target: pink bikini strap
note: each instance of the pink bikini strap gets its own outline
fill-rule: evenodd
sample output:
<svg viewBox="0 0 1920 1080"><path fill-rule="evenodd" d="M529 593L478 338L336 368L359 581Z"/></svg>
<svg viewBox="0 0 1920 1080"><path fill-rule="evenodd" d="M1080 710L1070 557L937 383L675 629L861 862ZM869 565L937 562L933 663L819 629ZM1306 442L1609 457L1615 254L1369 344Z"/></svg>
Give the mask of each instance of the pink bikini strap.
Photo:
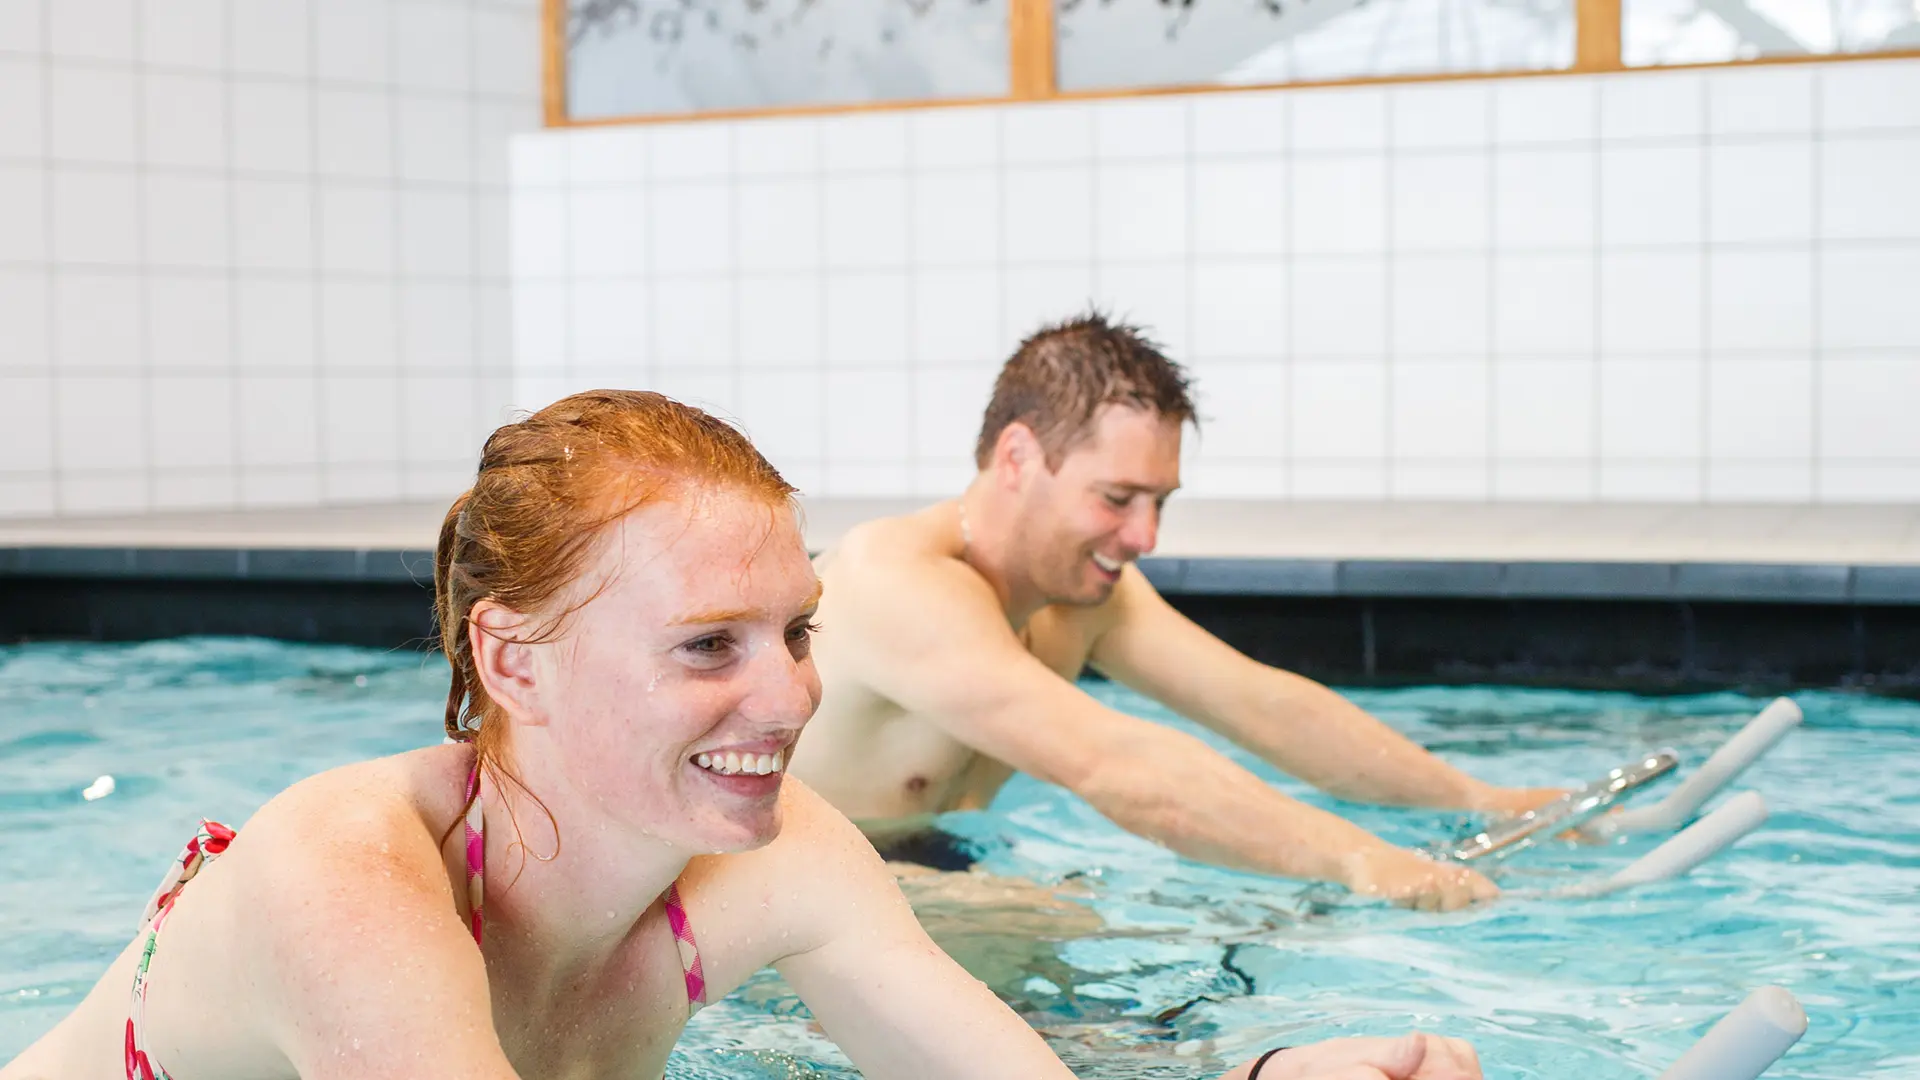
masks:
<svg viewBox="0 0 1920 1080"><path fill-rule="evenodd" d="M676 882L669 886L663 898L665 909L681 960L686 991L691 1013L706 1005L706 982L695 936Z"/></svg>

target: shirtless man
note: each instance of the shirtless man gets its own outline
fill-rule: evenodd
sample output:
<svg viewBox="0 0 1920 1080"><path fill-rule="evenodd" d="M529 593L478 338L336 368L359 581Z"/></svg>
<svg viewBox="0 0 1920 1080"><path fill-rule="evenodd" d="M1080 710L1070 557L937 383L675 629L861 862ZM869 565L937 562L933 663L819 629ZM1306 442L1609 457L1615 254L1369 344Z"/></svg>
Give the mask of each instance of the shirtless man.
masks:
<svg viewBox="0 0 1920 1080"><path fill-rule="evenodd" d="M824 684L824 701L792 765L797 776L862 825L888 858L958 869L967 859L925 827L931 813L985 806L1016 769L1071 789L1114 822L1196 860L1264 873L1340 883L1357 892L1429 909L1453 909L1498 893L1482 875L1394 847L1340 817L1298 803L1189 735L1105 707L1072 682L1087 666L1178 711L1322 790L1357 801L1509 814L1557 797L1558 790L1496 788L1452 768L1325 687L1247 658L1183 617L1161 598L1133 563L1154 549L1162 504L1178 487L1182 427L1196 418L1185 373L1133 330L1093 315L1040 331L1023 343L998 376L975 451L978 474L961 496L909 515L863 523L816 563L825 586L816 656Z"/></svg>

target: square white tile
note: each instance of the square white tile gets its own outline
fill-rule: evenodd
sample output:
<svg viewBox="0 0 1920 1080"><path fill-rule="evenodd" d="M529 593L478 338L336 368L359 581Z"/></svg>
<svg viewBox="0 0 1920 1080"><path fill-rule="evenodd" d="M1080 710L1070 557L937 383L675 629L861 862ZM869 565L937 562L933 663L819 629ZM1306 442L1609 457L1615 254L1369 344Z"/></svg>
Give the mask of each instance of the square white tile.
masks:
<svg viewBox="0 0 1920 1080"><path fill-rule="evenodd" d="M650 329L648 315L648 285L639 281L582 281L573 286L570 299L570 311L572 323L570 358L572 365L612 367L646 364L650 357Z"/></svg>
<svg viewBox="0 0 1920 1080"><path fill-rule="evenodd" d="M731 281L714 279L655 280L653 299L654 340L653 365L663 367L732 369L738 313Z"/></svg>
<svg viewBox="0 0 1920 1080"><path fill-rule="evenodd" d="M229 5L229 52L233 69L238 72L303 78L310 74L308 62L312 47L309 30L312 21L309 9L310 0L279 0L274 3L244 3Z"/></svg>
<svg viewBox="0 0 1920 1080"><path fill-rule="evenodd" d="M1496 359L1493 364L1492 452L1498 461L1554 459L1567 460L1590 460L1595 453L1596 375L1594 363L1580 359L1524 360Z"/></svg>
<svg viewBox="0 0 1920 1080"><path fill-rule="evenodd" d="M233 466L236 441L234 383L229 376L164 376L151 379L148 385L148 418L152 450L148 464L159 469L227 468Z"/></svg>
<svg viewBox="0 0 1920 1080"><path fill-rule="evenodd" d="M1499 80L1493 83L1495 102L1494 141L1504 145L1580 142L1593 140L1598 135L1598 80L1590 77L1557 77Z"/></svg>
<svg viewBox="0 0 1920 1080"><path fill-rule="evenodd" d="M1000 180L998 174L988 169L955 169L915 172L910 176L912 225L910 248L912 261L918 266L990 265L998 260L1000 233Z"/></svg>
<svg viewBox="0 0 1920 1080"><path fill-rule="evenodd" d="M1492 182L1490 157L1484 153L1409 154L1395 157L1392 168L1391 246L1397 252L1484 250L1491 246Z"/></svg>
<svg viewBox="0 0 1920 1080"><path fill-rule="evenodd" d="M311 182L305 179L284 180L238 179L233 182L233 239L236 265L247 269L310 270L315 267L314 234L314 194Z"/></svg>
<svg viewBox="0 0 1920 1080"><path fill-rule="evenodd" d="M1815 388L1815 362L1807 356L1770 355L1708 361L1707 454L1716 461L1746 461L1803 462L1811 459Z"/></svg>
<svg viewBox="0 0 1920 1080"><path fill-rule="evenodd" d="M972 472L972 457L982 425L984 411L990 399L996 372L991 365L952 367L915 371L912 381L913 408L911 437L913 453L919 460L950 463ZM947 494L960 489L957 485L940 494Z"/></svg>
<svg viewBox="0 0 1920 1080"><path fill-rule="evenodd" d="M1701 145L1615 145L1604 148L1600 158L1600 241L1606 246L1698 244L1704 235L1703 179L1704 151Z"/></svg>
<svg viewBox="0 0 1920 1080"><path fill-rule="evenodd" d="M222 70L226 66L227 5L220 0L142 0L139 12L139 42L142 57L147 64L214 72Z"/></svg>
<svg viewBox="0 0 1920 1080"><path fill-rule="evenodd" d="M142 471L119 471L105 474L67 473L59 478L58 493L60 513L68 515L122 514L146 512L150 507L150 489L147 475Z"/></svg>
<svg viewBox="0 0 1920 1080"><path fill-rule="evenodd" d="M0 101L8 102L9 106L0 110L0 158L38 160L47 157L45 114L45 95L41 61L37 58L0 55Z"/></svg>
<svg viewBox="0 0 1920 1080"><path fill-rule="evenodd" d="M773 117L742 122L733 128L733 160L735 177L815 176L821 167L822 130L820 121L807 117ZM611 131L647 131L645 127L605 129Z"/></svg>
<svg viewBox="0 0 1920 1080"><path fill-rule="evenodd" d="M1710 150L1707 208L1710 239L1716 243L1803 241L1812 239L1815 202L1813 145L1802 140L1746 144L1716 144Z"/></svg>
<svg viewBox="0 0 1920 1080"><path fill-rule="evenodd" d="M906 371L829 372L826 376L826 446L828 462L904 466L911 453L909 425L913 413L909 379Z"/></svg>
<svg viewBox="0 0 1920 1080"><path fill-rule="evenodd" d="M311 282L244 277L237 282L234 297L235 307L236 359L241 371L251 373L313 368L317 359L317 292Z"/></svg>
<svg viewBox="0 0 1920 1080"><path fill-rule="evenodd" d="M1633 357L1607 356L1600 362L1600 398L1599 421L1600 449L1602 460L1697 459L1704 453L1706 417L1703 405L1704 361L1696 357Z"/></svg>
<svg viewBox="0 0 1920 1080"><path fill-rule="evenodd" d="M1820 345L1830 348L1887 348L1920 349L1920 305L1912 301L1920 287L1920 243L1902 243L1893 245L1856 248L1828 246L1819 253L1817 265L1819 299L1818 320Z"/></svg>
<svg viewBox="0 0 1920 1080"><path fill-rule="evenodd" d="M224 510L237 508L239 504L238 479L236 470L230 467L213 470L155 471L151 478L151 505L153 510Z"/></svg>
<svg viewBox="0 0 1920 1080"><path fill-rule="evenodd" d="M1819 221L1822 236L1827 239L1884 240L1894 238L1920 240L1920 198L1915 197L1916 182L1920 180L1920 126L1908 135L1881 134L1868 138L1829 137L1820 144Z"/></svg>
<svg viewBox="0 0 1920 1080"><path fill-rule="evenodd" d="M909 227L907 178L904 173L872 173L829 176L824 182L823 251L826 265L831 268L870 269L901 267L907 263L907 239Z"/></svg>
<svg viewBox="0 0 1920 1080"><path fill-rule="evenodd" d="M1392 283L1391 349L1396 356L1448 355L1484 355L1491 346L1493 311L1490 298L1491 258L1485 254L1445 255L1402 255L1394 260Z"/></svg>
<svg viewBox="0 0 1920 1080"><path fill-rule="evenodd" d="M825 454L824 373L817 370L743 372L740 382L739 401L740 420L758 450L779 468L788 460L823 461Z"/></svg>
<svg viewBox="0 0 1920 1080"><path fill-rule="evenodd" d="M1091 267L1083 265L1027 266L1011 265L1006 268L1002 279L1001 340L1010 352L1013 345L1046 325L1055 324L1088 311L1094 294Z"/></svg>
<svg viewBox="0 0 1920 1080"><path fill-rule="evenodd" d="M226 90L223 80L213 76L150 71L143 74L141 86L142 118L142 159L145 164L214 170L226 168L228 152Z"/></svg>
<svg viewBox="0 0 1920 1080"><path fill-rule="evenodd" d="M827 496L845 498L896 498L911 494L914 482L912 464L905 461L876 464L829 461L824 467L822 491Z"/></svg>
<svg viewBox="0 0 1920 1080"><path fill-rule="evenodd" d="M328 370L393 370L399 363L400 315L395 285L390 282L353 279L324 280L320 289L319 326L322 365Z"/></svg>
<svg viewBox="0 0 1920 1080"><path fill-rule="evenodd" d="M1920 350L1900 353L1824 358L1817 368L1817 456L1823 460L1900 460L1920 463L1920 426L1913 423L1914 404L1920 401Z"/></svg>
<svg viewBox="0 0 1920 1080"><path fill-rule="evenodd" d="M824 364L823 342L824 286L818 274L807 272L767 274L742 274L738 280L738 357L743 368L818 368Z"/></svg>
<svg viewBox="0 0 1920 1080"><path fill-rule="evenodd" d="M738 230L738 256L740 269L750 271L787 271L817 269L824 260L822 236L824 206L820 183L811 177L740 180L734 187L733 197Z"/></svg>
<svg viewBox="0 0 1920 1080"><path fill-rule="evenodd" d="M1290 493L1288 465L1284 459L1260 462L1238 462L1207 457L1203 456L1183 471L1183 495L1200 498L1245 499L1285 499Z"/></svg>
<svg viewBox="0 0 1920 1080"><path fill-rule="evenodd" d="M1283 160L1197 160L1192 166L1193 195L1191 205L1194 253L1199 256L1220 255L1281 255L1287 250L1288 224L1288 164Z"/></svg>
<svg viewBox="0 0 1920 1080"><path fill-rule="evenodd" d="M458 93L468 92L472 87L472 4L399 3L392 6L394 21L394 80L402 88ZM527 39L522 48L529 48L535 39Z"/></svg>
<svg viewBox="0 0 1920 1080"><path fill-rule="evenodd" d="M1300 461L1291 463L1289 471L1289 495L1294 500L1373 501L1386 499L1389 485L1387 464L1383 461L1355 462Z"/></svg>
<svg viewBox="0 0 1920 1080"><path fill-rule="evenodd" d="M327 466L348 465L398 465L400 460L399 435L399 379L395 374L374 375L337 375L321 381L319 420L322 460Z"/></svg>
<svg viewBox="0 0 1920 1080"><path fill-rule="evenodd" d="M410 465L421 463L459 463L445 490L447 494L458 491L472 480L470 460L484 437L476 428L473 406L474 388L468 380L453 377L409 375L400 379L400 401L404 419L400 427L400 459Z"/></svg>
<svg viewBox="0 0 1920 1080"><path fill-rule="evenodd" d="M1813 346L1814 259L1810 247L1785 250L1718 249L1709 256L1708 279L1710 283L1708 341L1713 350L1801 350Z"/></svg>
<svg viewBox="0 0 1920 1080"><path fill-rule="evenodd" d="M1191 322L1188 299L1190 277L1185 261L1164 261L1096 264L1093 280L1093 302L1101 310L1125 323L1138 327L1163 350L1173 356L1187 356L1191 346Z"/></svg>
<svg viewBox="0 0 1920 1080"><path fill-rule="evenodd" d="M567 157L565 177L575 185L610 185L635 188L647 180L650 160L648 135L651 129L643 126L613 126L600 128L577 129L568 133L565 148Z"/></svg>
<svg viewBox="0 0 1920 1080"><path fill-rule="evenodd" d="M516 371L555 371L563 368L569 351L570 323L568 286L557 282L517 282L511 291L513 352L512 365Z"/></svg>
<svg viewBox="0 0 1920 1080"><path fill-rule="evenodd" d="M1920 59L1902 58L1822 65L1818 70L1820 114L1819 121L1822 129L1829 132L1920 127Z"/></svg>
<svg viewBox="0 0 1920 1080"><path fill-rule="evenodd" d="M1518 149L1499 152L1494 159L1495 180L1493 209L1495 244L1499 249L1511 251L1591 246L1596 237L1597 193L1596 189L1597 161L1593 150L1584 149Z"/></svg>
<svg viewBox="0 0 1920 1080"><path fill-rule="evenodd" d="M464 283L433 281L412 281L401 284L399 306L401 314L401 362L404 369L415 372L430 371L452 371L471 372L474 366L477 313L473 287Z"/></svg>
<svg viewBox="0 0 1920 1080"><path fill-rule="evenodd" d="M1892 463L1844 462L1823 461L1816 464L1815 485L1815 501L1824 504L1857 503L1883 504L1892 503L1912 504L1920 501L1920 468L1912 461Z"/></svg>
<svg viewBox="0 0 1920 1080"><path fill-rule="evenodd" d="M323 498L323 489L318 464L293 467L258 468L249 463L242 467L238 477L241 507L249 509L288 506L310 506L320 503Z"/></svg>
<svg viewBox="0 0 1920 1080"><path fill-rule="evenodd" d="M1495 255L1493 282L1493 326L1495 351L1509 355L1548 354L1589 354L1598 348L1595 267L1593 257L1585 255Z"/></svg>
<svg viewBox="0 0 1920 1080"><path fill-rule="evenodd" d="M1390 445L1392 456L1397 460L1416 461L1435 459L1485 459L1490 451L1491 369L1485 359L1397 362L1390 367ZM1482 464L1480 486L1484 489L1486 470Z"/></svg>
<svg viewBox="0 0 1920 1080"><path fill-rule="evenodd" d="M1257 90L1234 90L1196 95L1191 100L1192 149L1195 156L1278 155L1288 150L1288 103L1291 91Z"/></svg>
<svg viewBox="0 0 1920 1080"><path fill-rule="evenodd" d="M914 365L947 364L988 365L1000 360L1005 346L1000 333L1001 276L997 269L920 269L911 277L911 354Z"/></svg>
<svg viewBox="0 0 1920 1080"><path fill-rule="evenodd" d="M463 190L407 190L402 192L400 206L400 265L403 274L455 278L473 277L476 273L476 208L474 196Z"/></svg>
<svg viewBox="0 0 1920 1080"><path fill-rule="evenodd" d="M1708 92L1709 130L1714 136L1770 134L1808 134L1813 128L1815 68L1800 65L1781 65L1714 71L1706 80Z"/></svg>
<svg viewBox="0 0 1920 1080"><path fill-rule="evenodd" d="M1092 106L1095 156L1106 161L1183 158L1187 155L1189 134L1188 99L1160 97L1135 99L1119 98L1098 101Z"/></svg>
<svg viewBox="0 0 1920 1080"><path fill-rule="evenodd" d="M1323 158L1304 157L1295 159L1291 176L1290 233L1294 252L1302 254L1375 253L1386 249L1388 205L1386 157L1371 154Z"/></svg>
<svg viewBox="0 0 1920 1080"><path fill-rule="evenodd" d="M1093 214L1093 178L1087 166L1009 167L1004 175L1001 251L1008 262L1088 260L1092 254Z"/></svg>
<svg viewBox="0 0 1920 1080"><path fill-rule="evenodd" d="M1396 150L1425 149L1484 148L1492 142L1493 92L1491 83L1468 81L1445 83L1403 84L1389 90L1391 141Z"/></svg>
<svg viewBox="0 0 1920 1080"><path fill-rule="evenodd" d="M144 239L143 260L148 267L224 268L234 263L236 256L251 253L253 247L235 246L230 221L244 229L251 223L242 211L255 209L254 204L235 202L225 178L149 173L144 177L142 214ZM295 225L305 225L305 233L296 239L302 250L311 255L312 237L310 208L303 208ZM256 244L262 238L244 234L240 237Z"/></svg>
<svg viewBox="0 0 1920 1080"><path fill-rule="evenodd" d="M476 333L478 353L476 359L482 373L510 372L513 364L514 320L513 287L506 284L483 283L475 287L478 310Z"/></svg>
<svg viewBox="0 0 1920 1080"><path fill-rule="evenodd" d="M542 31L539 11L530 9L490 8L476 5L472 15L473 60L472 85L477 93L507 96L533 97L540 93L542 73L542 52L530 44L539 40Z"/></svg>
<svg viewBox="0 0 1920 1080"><path fill-rule="evenodd" d="M385 180L394 177L393 133L394 117L389 96L383 91L321 87L315 92L316 168L322 175Z"/></svg>
<svg viewBox="0 0 1920 1080"><path fill-rule="evenodd" d="M378 84L388 84L393 78L394 31L393 4L388 0L324 0L314 8L314 53L316 74L323 80Z"/></svg>
<svg viewBox="0 0 1920 1080"><path fill-rule="evenodd" d="M312 119L315 109L312 88L306 84L249 79L235 81L229 94L232 125L232 163L236 171L302 173L312 170L314 138Z"/></svg>
<svg viewBox="0 0 1920 1080"><path fill-rule="evenodd" d="M568 249L571 271L577 280L601 277L638 277L648 272L648 212L645 189L637 184L606 188L576 188L571 194L568 209L569 240Z"/></svg>
<svg viewBox="0 0 1920 1080"><path fill-rule="evenodd" d="M328 185L321 188L319 226L321 242L321 267L328 271L358 273L389 274L393 272L397 255L395 232L397 210L393 193L388 189ZM516 241L522 233L522 207L515 205Z"/></svg>
<svg viewBox="0 0 1920 1080"><path fill-rule="evenodd" d="M652 186L649 193L652 252L651 273L664 277L725 271L735 266L732 206L727 188L721 185L678 183Z"/></svg>
<svg viewBox="0 0 1920 1080"><path fill-rule="evenodd" d="M1292 289L1290 303L1293 354L1298 358L1345 356L1379 357L1385 353L1388 334L1386 260L1378 256L1295 258L1290 267Z"/></svg>
<svg viewBox="0 0 1920 1080"><path fill-rule="evenodd" d="M1290 364L1279 358L1272 360L1226 363L1196 362L1192 370L1200 422L1195 449L1202 461L1257 459L1280 460L1289 456L1293 424L1290 403Z"/></svg>
<svg viewBox="0 0 1920 1080"><path fill-rule="evenodd" d="M570 180L570 139L574 133L568 131L554 132L528 130L512 135L508 147L509 169L512 184L516 189L561 187ZM652 144L649 142L649 160L652 155Z"/></svg>
<svg viewBox="0 0 1920 1080"><path fill-rule="evenodd" d="M122 470L144 472L151 458L147 420L147 389L145 381L114 376L61 376L57 385L54 408L56 444L61 471Z"/></svg>
<svg viewBox="0 0 1920 1080"><path fill-rule="evenodd" d="M905 271L829 273L825 280L825 336L826 362L828 369L885 368L904 370L908 365L910 346L908 328L909 280Z"/></svg>
<svg viewBox="0 0 1920 1080"><path fill-rule="evenodd" d="M48 143L53 159L71 163L130 164L138 159L139 144L136 134L140 112L137 77L130 71L53 65L49 73Z"/></svg>
<svg viewBox="0 0 1920 1080"><path fill-rule="evenodd" d="M1630 503L1697 503L1705 497L1705 472L1698 462L1645 462L1601 461L1599 468L1599 501Z"/></svg>
<svg viewBox="0 0 1920 1080"><path fill-rule="evenodd" d="M4 473L52 472L54 459L54 380L47 374L29 375L0 375L0 400L5 402L4 423L0 423L0 462L5 462Z"/></svg>
<svg viewBox="0 0 1920 1080"><path fill-rule="evenodd" d="M1804 503L1813 501L1812 462L1804 460L1783 462L1709 461L1707 465L1706 501L1710 503Z"/></svg>
<svg viewBox="0 0 1920 1080"><path fill-rule="evenodd" d="M1389 495L1394 501L1484 501L1490 498L1492 477L1490 465L1483 461L1437 461L1396 459L1390 466Z"/></svg>
<svg viewBox="0 0 1920 1080"><path fill-rule="evenodd" d="M1188 250L1189 198L1187 170L1183 163L1123 163L1103 165L1094 175L1095 253L1098 260L1183 258Z"/></svg>
<svg viewBox="0 0 1920 1080"><path fill-rule="evenodd" d="M491 188L506 188L512 181L511 147L521 135L539 130L542 122L541 109L531 101L482 100L473 103L473 183Z"/></svg>
<svg viewBox="0 0 1920 1080"><path fill-rule="evenodd" d="M39 52L45 48L47 21L43 4L36 0L4 0L0 5L0 50L11 52Z"/></svg>
<svg viewBox="0 0 1920 1080"><path fill-rule="evenodd" d="M130 274L62 269L54 274L52 285L55 367L61 374L88 371L129 372L142 367L143 341L141 325L142 300L139 282Z"/></svg>
<svg viewBox="0 0 1920 1080"><path fill-rule="evenodd" d="M1000 160L1000 109L985 107L913 110L908 116L909 159L914 170L937 168L981 168L997 166Z"/></svg>
<svg viewBox="0 0 1920 1080"><path fill-rule="evenodd" d="M0 262L25 263L43 263L48 257L47 184L45 171L39 167L0 165Z"/></svg>
<svg viewBox="0 0 1920 1080"><path fill-rule="evenodd" d="M1277 260L1198 261L1193 267L1191 348L1196 359L1284 359L1290 352L1288 315L1290 294L1287 264Z"/></svg>
<svg viewBox="0 0 1920 1080"><path fill-rule="evenodd" d="M1493 464L1492 499L1501 502L1563 502L1590 501L1597 496L1597 465L1586 461L1524 461L1496 460Z"/></svg>
<svg viewBox="0 0 1920 1080"><path fill-rule="evenodd" d="M732 145L733 125L722 123L660 124L650 130L652 180L657 182L726 178L733 168Z"/></svg>
<svg viewBox="0 0 1920 1080"><path fill-rule="evenodd" d="M1697 353L1704 345L1705 298L1703 253L1699 249L1670 253L1607 252L1600 259L1599 343L1602 353L1667 352Z"/></svg>
<svg viewBox="0 0 1920 1080"><path fill-rule="evenodd" d="M139 261L140 229L140 189L134 172L55 167L51 179L52 209L52 248L54 260L60 264L133 265Z"/></svg>
<svg viewBox="0 0 1920 1080"><path fill-rule="evenodd" d="M50 332L53 321L52 274L43 265L26 268L0 268L0 326L7 326L7 335L0 338L0 367L18 370L50 368L52 362Z"/></svg>
<svg viewBox="0 0 1920 1080"><path fill-rule="evenodd" d="M1604 140L1637 140L1699 136L1706 131L1707 103L1706 80L1701 73L1693 71L1678 72L1652 71L1625 74L1600 80L1600 137Z"/></svg>
<svg viewBox="0 0 1920 1080"><path fill-rule="evenodd" d="M1002 160L1009 165L1024 165L1044 163L1086 163L1093 157L1093 135L1092 104L1070 103L1023 104L1005 108L1000 114Z"/></svg>
<svg viewBox="0 0 1920 1080"><path fill-rule="evenodd" d="M510 200L508 221L512 273L517 279L542 280L564 277L568 272L570 231L568 220L568 198L564 193L539 189L521 189L514 192ZM323 222L329 219L323 212Z"/></svg>
<svg viewBox="0 0 1920 1080"><path fill-rule="evenodd" d="M1303 89L1295 92L1291 102L1290 120L1291 150L1295 152L1384 150L1387 142L1387 93L1383 88L1363 86L1319 89Z"/></svg>
<svg viewBox="0 0 1920 1080"><path fill-rule="evenodd" d="M474 110L470 103L453 99L399 96L395 112L398 134L397 171L401 179L415 182L470 183L473 169Z"/></svg>
<svg viewBox="0 0 1920 1080"><path fill-rule="evenodd" d="M1384 459L1387 454L1387 371L1383 360L1355 358L1337 361L1297 361L1290 366L1291 456L1295 461L1322 460Z"/></svg>
<svg viewBox="0 0 1920 1080"><path fill-rule="evenodd" d="M908 165L907 116L900 112L879 113L852 113L822 117L819 121L821 137L821 166L830 173L849 171L902 171Z"/></svg>
<svg viewBox="0 0 1920 1080"><path fill-rule="evenodd" d="M154 274L146 278L147 304L146 334L149 366L157 373L193 371L226 371L232 361L230 284L224 276Z"/></svg>

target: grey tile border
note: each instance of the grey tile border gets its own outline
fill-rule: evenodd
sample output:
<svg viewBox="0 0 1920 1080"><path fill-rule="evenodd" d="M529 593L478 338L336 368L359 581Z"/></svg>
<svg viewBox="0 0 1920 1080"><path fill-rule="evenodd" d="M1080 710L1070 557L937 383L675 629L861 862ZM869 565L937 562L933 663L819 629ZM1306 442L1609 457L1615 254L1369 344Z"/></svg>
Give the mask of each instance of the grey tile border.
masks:
<svg viewBox="0 0 1920 1080"><path fill-rule="evenodd" d="M1351 560L1338 564L1338 594L1348 596L1415 597L1482 597L1499 595L1504 566L1499 562L1467 561Z"/></svg>
<svg viewBox="0 0 1920 1080"><path fill-rule="evenodd" d="M1692 599L1840 603L1849 601L1850 568L1844 565L1806 564L1683 563L1676 566L1674 596L1678 599Z"/></svg>
<svg viewBox="0 0 1920 1080"><path fill-rule="evenodd" d="M1516 598L1564 599L1588 598L1601 599L1666 599L1673 595L1674 565L1664 563L1589 562L1515 562L1504 565L1499 595Z"/></svg>
<svg viewBox="0 0 1920 1080"><path fill-rule="evenodd" d="M129 576L133 574L135 549L123 547L24 547L19 549L18 572L26 576Z"/></svg>
<svg viewBox="0 0 1920 1080"><path fill-rule="evenodd" d="M233 549L150 548L130 549L132 555L131 576L155 578L228 580L247 577L245 552Z"/></svg>
<svg viewBox="0 0 1920 1080"><path fill-rule="evenodd" d="M1188 594L1211 595L1287 596L1330 596L1338 594L1339 563L1330 560L1210 558L1185 559L1185 571L1178 591Z"/></svg>
<svg viewBox="0 0 1920 1080"><path fill-rule="evenodd" d="M1920 604L1920 566L1867 565L1853 567L1850 598L1858 603Z"/></svg>
<svg viewBox="0 0 1920 1080"><path fill-rule="evenodd" d="M247 549L241 552L244 559L242 577L255 580L302 581L334 581L357 580L362 559L360 552L346 549Z"/></svg>

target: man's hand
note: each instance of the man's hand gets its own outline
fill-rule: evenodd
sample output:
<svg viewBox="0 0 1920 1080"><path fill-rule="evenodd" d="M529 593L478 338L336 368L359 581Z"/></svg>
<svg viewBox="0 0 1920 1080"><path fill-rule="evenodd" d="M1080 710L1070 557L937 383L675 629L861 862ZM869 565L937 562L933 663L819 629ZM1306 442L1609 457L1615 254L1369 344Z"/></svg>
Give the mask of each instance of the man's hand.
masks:
<svg viewBox="0 0 1920 1080"><path fill-rule="evenodd" d="M1382 845L1356 853L1349 858L1345 884L1356 894L1384 899L1423 911L1450 911L1497 897L1500 891L1489 879L1466 867L1436 861L1406 850Z"/></svg>
<svg viewBox="0 0 1920 1080"><path fill-rule="evenodd" d="M1286 1050L1272 1056L1259 1071L1258 1080L1481 1080L1482 1072L1475 1052L1464 1040L1445 1038L1416 1032L1396 1039L1369 1037L1336 1039ZM1221 1080L1246 1080L1254 1062L1248 1062L1225 1075Z"/></svg>

